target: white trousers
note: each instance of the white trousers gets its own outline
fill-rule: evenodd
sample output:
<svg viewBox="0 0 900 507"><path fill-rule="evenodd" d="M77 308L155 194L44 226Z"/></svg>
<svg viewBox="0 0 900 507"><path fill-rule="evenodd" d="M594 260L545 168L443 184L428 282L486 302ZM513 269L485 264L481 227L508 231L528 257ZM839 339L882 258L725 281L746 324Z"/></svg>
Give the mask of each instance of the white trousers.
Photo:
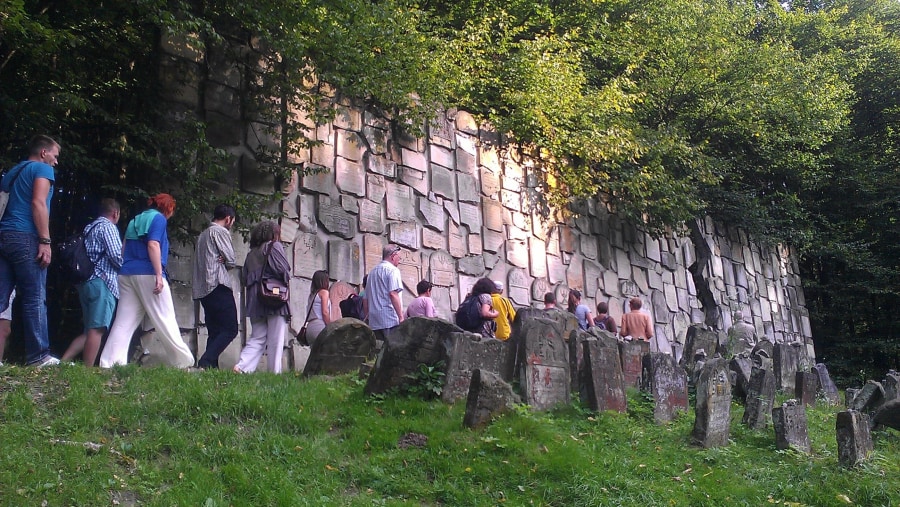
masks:
<svg viewBox="0 0 900 507"><path fill-rule="evenodd" d="M164 286L160 294L153 294L156 280L154 275L120 275L118 279L120 295L115 317L105 346L100 357L100 366L104 368L126 364L128 351L132 336L146 316L153 326L165 353L165 357L161 358L164 363L177 368L186 368L194 365L194 357L182 338L176 318L173 301L168 281L164 280Z"/></svg>
<svg viewBox="0 0 900 507"><path fill-rule="evenodd" d="M282 360L287 322L285 316L277 315L273 315L262 318L250 320L251 333L247 340L245 347L242 349L237 367L241 372L250 373L255 371L263 353L267 352L267 361L268 371L278 374L282 372Z"/></svg>

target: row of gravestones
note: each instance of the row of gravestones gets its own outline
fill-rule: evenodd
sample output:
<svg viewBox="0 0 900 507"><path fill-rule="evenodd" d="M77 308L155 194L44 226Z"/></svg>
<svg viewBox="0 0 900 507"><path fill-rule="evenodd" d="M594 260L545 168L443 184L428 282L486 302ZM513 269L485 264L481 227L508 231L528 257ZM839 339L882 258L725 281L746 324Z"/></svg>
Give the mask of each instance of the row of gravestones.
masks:
<svg viewBox="0 0 900 507"><path fill-rule="evenodd" d="M693 360L677 364L671 355L649 352L647 342L620 342L608 331L581 332L573 316L567 312L524 309L517 314L510 340L503 342L464 332L451 323L440 319L416 318L406 319L385 341L373 366L366 369L367 380L365 391L369 395L403 389L418 381L415 374L422 364L441 368L446 377L441 399L449 404L466 397L465 426L476 428L488 424L493 418L523 402L538 411L569 403L573 391L594 411L627 411L625 389L636 386L650 393L654 402L653 418L658 424L670 421L680 412L689 410L687 363L693 369L690 377L696 389L695 421L691 439L698 445L708 448L727 445L730 433L732 396L744 400L745 410L742 423L753 429L766 429L773 422L777 448L810 452L806 408L821 399L830 404L837 404L840 396L823 363L805 371L793 366L794 380L778 379L772 352L791 345L761 342L748 354L740 354L728 360L718 357L706 361L702 348L696 348ZM356 319L341 319L329 324L312 346L304 375L333 374L355 371L372 358L377 347L373 331ZM888 403L873 401L896 399L899 378L893 370L882 384L871 383L854 395L849 411L838 413L836 425L840 462L850 467L865 459L873 449L867 410L882 408ZM797 397L773 408L776 392L794 392ZM688 335L702 336L704 328L700 325ZM774 353L775 357L796 357L786 353Z"/></svg>

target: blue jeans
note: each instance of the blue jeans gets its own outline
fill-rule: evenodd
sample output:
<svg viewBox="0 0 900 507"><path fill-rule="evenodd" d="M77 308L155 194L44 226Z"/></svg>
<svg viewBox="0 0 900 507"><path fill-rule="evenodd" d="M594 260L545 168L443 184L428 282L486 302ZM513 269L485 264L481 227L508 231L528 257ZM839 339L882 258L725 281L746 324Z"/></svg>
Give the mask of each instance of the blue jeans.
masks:
<svg viewBox="0 0 900 507"><path fill-rule="evenodd" d="M42 361L49 353L49 344L46 301L46 280L47 270L41 267L37 261L38 237L30 233L14 231L0 231L0 312L8 306L9 297L13 289L17 290L18 296L22 302L22 311L20 317L23 323L26 352L26 364L33 364Z"/></svg>
<svg viewBox="0 0 900 507"><path fill-rule="evenodd" d="M235 338L238 332L237 312L233 292L228 286L218 285L211 293L199 300L204 310L208 336L207 349L198 361L198 368L218 368L219 356Z"/></svg>

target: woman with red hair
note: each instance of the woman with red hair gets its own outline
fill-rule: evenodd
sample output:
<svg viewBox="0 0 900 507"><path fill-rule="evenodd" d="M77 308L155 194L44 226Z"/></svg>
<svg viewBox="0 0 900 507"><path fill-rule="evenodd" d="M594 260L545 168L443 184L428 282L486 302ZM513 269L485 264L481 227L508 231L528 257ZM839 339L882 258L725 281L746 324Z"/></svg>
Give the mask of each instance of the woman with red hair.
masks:
<svg viewBox="0 0 900 507"><path fill-rule="evenodd" d="M120 293L116 315L105 346L100 358L100 366L106 368L127 363L128 350L132 335L146 316L150 320L165 352L162 362L178 368L192 367L195 359L181 336L174 309L173 301L165 270L168 257L169 243L166 228L168 219L174 214L175 202L171 195L162 193L151 197L148 201L150 208L132 219L126 229L122 266L118 278Z"/></svg>

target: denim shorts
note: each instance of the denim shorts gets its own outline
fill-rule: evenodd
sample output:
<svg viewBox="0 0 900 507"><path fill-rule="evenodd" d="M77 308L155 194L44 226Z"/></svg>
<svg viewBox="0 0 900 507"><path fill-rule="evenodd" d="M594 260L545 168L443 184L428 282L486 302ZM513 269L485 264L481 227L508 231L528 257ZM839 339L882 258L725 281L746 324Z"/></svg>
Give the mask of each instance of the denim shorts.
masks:
<svg viewBox="0 0 900 507"><path fill-rule="evenodd" d="M10 296L9 304L6 310L0 313L0 320L7 320L12 321L12 306L17 293L13 290Z"/></svg>
<svg viewBox="0 0 900 507"><path fill-rule="evenodd" d="M83 314L84 326L84 330L105 328L109 328L113 318L117 301L102 279L98 278L94 278L76 287L78 292Z"/></svg>

